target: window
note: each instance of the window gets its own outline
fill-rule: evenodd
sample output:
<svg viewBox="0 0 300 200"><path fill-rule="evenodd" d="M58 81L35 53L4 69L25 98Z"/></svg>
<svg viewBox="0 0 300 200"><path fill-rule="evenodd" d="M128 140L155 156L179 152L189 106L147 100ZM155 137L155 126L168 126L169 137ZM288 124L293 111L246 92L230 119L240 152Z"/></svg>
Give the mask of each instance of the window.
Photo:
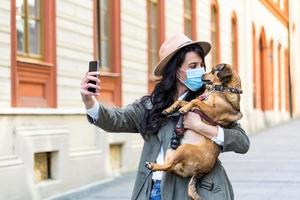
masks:
<svg viewBox="0 0 300 200"><path fill-rule="evenodd" d="M11 42L12 46L11 50L12 62L12 107L56 107L56 53L55 40L56 36L55 25L55 1L29 0L11 0L12 11Z"/></svg>
<svg viewBox="0 0 300 200"><path fill-rule="evenodd" d="M281 87L282 89L281 84L282 84L281 81L282 80L281 75L282 74L281 71L282 67L281 66L281 44L279 44L278 47L277 51L278 51L277 55L278 61L278 71L277 69L278 73L278 101L279 99L278 106L280 112L282 109L282 92L280 91L282 91Z"/></svg>
<svg viewBox="0 0 300 200"><path fill-rule="evenodd" d="M288 49L285 49L284 52L284 66L285 70L284 72L285 76L284 80L285 84L285 103L286 103L285 105L286 111L290 112L291 111L290 106L290 97L291 99L290 94L291 89L290 86L290 77L289 72L290 74L289 67L289 54Z"/></svg>
<svg viewBox="0 0 300 200"><path fill-rule="evenodd" d="M121 169L122 167L122 154L123 144L111 144L109 145L110 153L110 161L112 169L112 170L117 171Z"/></svg>
<svg viewBox="0 0 300 200"><path fill-rule="evenodd" d="M212 59L212 66L218 65L220 56L219 53L219 21L218 6L216 1L211 1L213 2L211 6L211 43L212 47L211 51Z"/></svg>
<svg viewBox="0 0 300 200"><path fill-rule="evenodd" d="M235 13L232 14L231 25L231 43L232 53L231 51L232 57L232 61L233 69L237 71L238 73L238 67L239 69L238 62L238 31L237 18Z"/></svg>
<svg viewBox="0 0 300 200"><path fill-rule="evenodd" d="M103 101L107 104L121 106L122 99L121 95L121 58L120 25L120 0L94 0L94 58L100 61L101 80L101 94L99 100Z"/></svg>
<svg viewBox="0 0 300 200"><path fill-rule="evenodd" d="M148 85L148 90L151 91L153 90L156 78L155 76L154 78L153 72L157 64L159 59L158 56L159 48L162 43L164 40L164 1L162 0L147 0L147 18L148 34L147 32L148 38L148 78L149 76Z"/></svg>
<svg viewBox="0 0 300 200"><path fill-rule="evenodd" d="M269 47L268 56L268 67L267 72L268 76L267 80L268 84L268 99L267 97L268 103L268 109L273 110L274 108L274 53L273 55L274 49L274 44L273 39L271 39Z"/></svg>
<svg viewBox="0 0 300 200"><path fill-rule="evenodd" d="M153 71L158 61L158 47L159 49L158 34L158 6L156 1L148 1L148 30L149 44L148 48L149 66L150 71L149 69L150 76Z"/></svg>
<svg viewBox="0 0 300 200"><path fill-rule="evenodd" d="M253 66L253 105L254 109L258 107L258 101L259 103L258 96L259 92L258 91L258 79L257 74L258 76L257 67L257 46L256 33L255 26L256 25L252 24L252 46Z"/></svg>
<svg viewBox="0 0 300 200"><path fill-rule="evenodd" d="M52 165L51 161L52 159L52 152L43 152L41 153L35 153L34 156L34 176L35 183L38 183L52 178L52 171L51 173Z"/></svg>
<svg viewBox="0 0 300 200"><path fill-rule="evenodd" d="M196 29L196 1L194 0L183 0L184 6L184 29L185 35L186 35L193 40L196 40L196 34L197 36Z"/></svg>
<svg viewBox="0 0 300 200"><path fill-rule="evenodd" d="M97 56L101 62L101 70L106 71L112 71L111 68L111 63L110 56L111 38L109 38L110 34L111 26L111 18L109 14L111 12L111 8L110 1L108 0L98 0L97 3L97 11L98 9L97 16Z"/></svg>
<svg viewBox="0 0 300 200"><path fill-rule="evenodd" d="M42 57L41 47L42 43L41 26L42 28L41 17L41 1L37 0L16 0L16 17L17 39L17 47L18 55L33 57Z"/></svg>
<svg viewBox="0 0 300 200"><path fill-rule="evenodd" d="M271 66L270 57L270 49L266 40L266 36L265 33L264 28L262 28L259 41L259 73L260 99L260 107L262 111L271 110L273 109L272 104L272 100L269 99L273 98L272 96L272 88L274 84L272 82Z"/></svg>

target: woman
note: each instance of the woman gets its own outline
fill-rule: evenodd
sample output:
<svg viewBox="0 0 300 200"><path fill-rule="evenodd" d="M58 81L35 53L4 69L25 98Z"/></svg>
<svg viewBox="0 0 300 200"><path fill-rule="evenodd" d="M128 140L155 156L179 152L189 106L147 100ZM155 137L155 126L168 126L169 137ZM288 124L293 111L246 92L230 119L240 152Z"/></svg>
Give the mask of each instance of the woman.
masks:
<svg viewBox="0 0 300 200"><path fill-rule="evenodd" d="M188 200L187 187L189 179L180 177L172 173L152 172L144 166L144 162L152 162L163 163L166 150L170 147L170 143L178 117L176 114L167 117L161 114L163 110L170 106L176 99L184 99L188 101L201 94L204 90L201 77L205 70L205 56L210 52L210 44L206 42L191 41L189 38L182 34L176 34L165 41L160 48L159 54L160 60L153 74L162 78L159 80L150 96L145 96L139 100L123 108L119 108L109 109L98 103L93 95L100 95L88 92L87 87L100 88L99 86L88 84L89 79L99 82L94 76L97 72L90 72L86 74L82 81L81 88L82 99L86 107L89 121L99 127L109 132L139 132L144 139L144 143L132 196L133 200L156 200L160 199L167 200ZM201 119L197 114L190 112L184 117L184 127L197 132L194 134L201 134L213 140L219 145L222 152L229 151L233 151L239 153L246 153L249 148L249 140L243 129L239 125L235 123L228 129L204 124ZM230 200L234 199L232 187L230 182L220 161L218 161L210 173L205 176L197 188L198 192L206 199Z"/></svg>

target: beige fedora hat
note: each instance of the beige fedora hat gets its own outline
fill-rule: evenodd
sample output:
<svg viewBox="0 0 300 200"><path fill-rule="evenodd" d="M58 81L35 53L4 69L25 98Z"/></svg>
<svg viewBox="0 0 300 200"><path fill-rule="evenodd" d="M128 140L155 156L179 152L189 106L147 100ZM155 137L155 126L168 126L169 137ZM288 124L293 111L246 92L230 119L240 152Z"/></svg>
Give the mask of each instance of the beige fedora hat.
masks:
<svg viewBox="0 0 300 200"><path fill-rule="evenodd" d="M169 62L173 55L177 53L178 51L184 47L194 44L198 44L202 49L204 53L204 57L208 54L211 48L211 47L210 43L202 41L193 41L188 37L182 33L177 33L166 39L159 49L159 62L154 70L154 75L157 76L161 76L167 63Z"/></svg>

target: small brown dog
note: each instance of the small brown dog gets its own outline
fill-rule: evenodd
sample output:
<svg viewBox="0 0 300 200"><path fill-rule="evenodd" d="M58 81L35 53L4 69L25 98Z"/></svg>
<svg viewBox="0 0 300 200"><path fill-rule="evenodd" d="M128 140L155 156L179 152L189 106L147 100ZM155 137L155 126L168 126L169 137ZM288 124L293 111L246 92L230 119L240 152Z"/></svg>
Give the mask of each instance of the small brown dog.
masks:
<svg viewBox="0 0 300 200"><path fill-rule="evenodd" d="M211 72L203 75L202 80L209 85L203 94L190 102L181 101L177 101L164 111L165 114L169 114L180 108L178 112L186 113L192 110L200 115L202 119L205 123L214 125L227 126L243 117L240 111L240 94L242 93L240 79L237 73L233 70L231 66L227 64L220 64L212 68ZM186 130L180 146L176 150L168 149L166 153L165 164L161 165L147 162L146 167L153 171L160 171L173 172L183 177L192 177L189 183L188 190L188 195L194 200L199 200L204 199L199 196L196 190L196 183L215 166L220 151L218 145L211 140L191 130Z"/></svg>

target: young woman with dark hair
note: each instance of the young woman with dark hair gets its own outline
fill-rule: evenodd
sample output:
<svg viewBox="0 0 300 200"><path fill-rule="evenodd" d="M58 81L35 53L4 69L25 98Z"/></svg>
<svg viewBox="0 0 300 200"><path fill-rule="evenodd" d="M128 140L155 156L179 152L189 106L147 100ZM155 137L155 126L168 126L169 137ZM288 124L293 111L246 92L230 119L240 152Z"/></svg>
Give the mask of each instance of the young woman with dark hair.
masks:
<svg viewBox="0 0 300 200"><path fill-rule="evenodd" d="M166 117L162 113L163 110L171 105L180 95L181 91L176 90L182 85L182 82L178 80L177 76L179 68L181 67L185 59L186 53L193 52L201 58L202 62L197 66L194 62L191 66L191 70L192 69L197 67L206 68L204 58L204 53L200 46L196 44L193 44L188 46L184 47L178 51L168 63L163 71L161 80L155 85L153 92L149 95L143 97L142 100L144 103L150 100L153 107L146 112L146 119L141 122L144 128L143 134L157 134L162 122L166 120ZM190 90L186 99L187 101L193 99L198 96L204 91L204 87L202 87L195 91ZM184 89L187 90L187 88Z"/></svg>
<svg viewBox="0 0 300 200"><path fill-rule="evenodd" d="M193 41L182 34L176 34L165 41L160 48L159 54L160 60L153 74L161 78L157 84L156 84L152 93L143 97L139 100L122 108L118 108L110 109L97 102L94 96L100 93L93 94L87 90L89 87L100 88L87 82L94 79L99 85L99 81L93 76L97 72L88 72L83 79L81 85L81 90L82 98L88 113L88 120L95 125L109 132L121 132L140 133L144 140L144 143L132 196L133 200L189 200L187 188L190 177L184 178L180 177L172 173L152 172L144 166L144 162L152 162L163 163L166 150L170 147L170 143L178 117L176 114L169 117L163 115L162 111L167 108L177 99L184 99L188 101L203 93L204 89L201 77L206 68L205 63L205 56L210 52L210 44L206 42ZM219 145L221 152L232 151L239 153L246 153L249 148L249 140L244 130L235 122L230 128L222 128L218 126L213 126L203 123L198 115L192 112L188 112L184 118L184 126L188 131L184 134L201 134L211 139ZM197 190L205 199L234 200L232 186L219 159L211 172L204 176L201 182L198 186Z"/></svg>

